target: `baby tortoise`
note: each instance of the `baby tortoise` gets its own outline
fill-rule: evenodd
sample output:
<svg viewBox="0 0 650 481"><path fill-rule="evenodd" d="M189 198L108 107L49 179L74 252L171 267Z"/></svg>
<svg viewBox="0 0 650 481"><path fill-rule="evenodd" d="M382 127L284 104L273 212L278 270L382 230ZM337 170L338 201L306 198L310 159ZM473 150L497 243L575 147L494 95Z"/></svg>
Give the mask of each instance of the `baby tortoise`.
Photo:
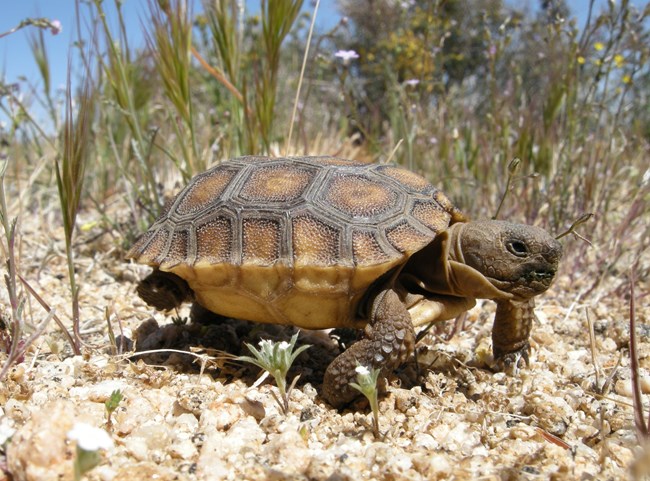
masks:
<svg viewBox="0 0 650 481"><path fill-rule="evenodd" d="M348 385L356 378L356 365L381 369L382 377L401 365L414 350L415 336L414 327L455 317L474 306L476 298L492 299L498 304L492 334L494 358L505 364L527 360L535 297L550 288L563 251L560 243L539 227L499 221L470 222L445 195L420 176L398 166L369 164L332 157L265 158L248 156L227 161L193 178L128 252L129 257L153 267L153 272L138 285L137 292L148 305L166 311L188 301L221 315L239 319L296 326L309 329L338 328L364 328L364 337L334 359L325 372L322 394L329 403L339 408L360 394Z"/></svg>

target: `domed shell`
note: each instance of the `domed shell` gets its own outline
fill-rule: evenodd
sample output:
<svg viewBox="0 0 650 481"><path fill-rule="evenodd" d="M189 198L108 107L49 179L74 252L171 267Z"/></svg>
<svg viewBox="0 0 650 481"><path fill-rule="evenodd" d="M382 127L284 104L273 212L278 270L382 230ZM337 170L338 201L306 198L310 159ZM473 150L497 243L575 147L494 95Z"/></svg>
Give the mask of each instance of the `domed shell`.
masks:
<svg viewBox="0 0 650 481"><path fill-rule="evenodd" d="M188 282L200 304L218 314L255 321L295 325L308 328L357 327L364 321L356 318L357 305L368 287L383 274L406 261L412 254L425 246L451 223L466 220L445 195L420 176L398 166L370 164L332 157L269 158L248 156L227 161L197 176L180 192L146 233L142 235L127 254L135 260L177 274Z"/></svg>

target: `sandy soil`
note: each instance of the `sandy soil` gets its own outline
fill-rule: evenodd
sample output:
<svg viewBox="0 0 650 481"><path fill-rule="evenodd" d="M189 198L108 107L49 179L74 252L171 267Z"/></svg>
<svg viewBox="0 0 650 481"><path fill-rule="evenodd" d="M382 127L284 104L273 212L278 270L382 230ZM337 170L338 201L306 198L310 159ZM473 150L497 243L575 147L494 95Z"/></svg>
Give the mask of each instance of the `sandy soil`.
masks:
<svg viewBox="0 0 650 481"><path fill-rule="evenodd" d="M492 369L490 330L493 303L482 302L466 316L464 329L449 338L454 326L450 321L426 336L418 346L419 373L413 360L396 372L380 405L380 437L373 436L371 415L365 401L338 412L318 397L323 371L339 347L325 332L304 332L297 343L313 345L297 359L290 376L302 375L291 397L290 412L284 416L273 397L276 387L268 381L256 386L259 369L231 361L226 354L246 354L243 342L256 343L261 337L288 340L293 329L231 321L206 325L181 324L150 309L135 295L135 284L149 269L124 262L117 235L102 232L91 215L80 218L81 229L76 244L78 280L81 286L84 356L73 357L61 333L53 322L0 386L0 444L12 435L0 452L0 479L30 480L72 480L75 445L66 437L73 424L81 421L109 431L115 446L102 454L101 463L86 475L88 480L263 480L585 479L642 479L650 464L650 448L639 445L633 419L628 352L629 338L629 300L625 275L607 278L597 290L586 293L594 278L565 270L551 290L539 299L529 367L507 375ZM20 272L65 321L69 323L70 301L62 231L55 230L51 212L38 225L20 224ZM638 298L637 311L642 387L650 395L650 309L646 297ZM116 388L125 395L108 426L104 403ZM34 325L47 316L34 299L28 300L26 313ZM636 291L641 297L650 292L649 279L639 279ZM3 289L0 299L5 321L9 319L7 294ZM595 327L595 351L591 349L587 314ZM134 342L138 350L175 350L144 355L133 355ZM107 317L117 338L117 347L110 344Z"/></svg>

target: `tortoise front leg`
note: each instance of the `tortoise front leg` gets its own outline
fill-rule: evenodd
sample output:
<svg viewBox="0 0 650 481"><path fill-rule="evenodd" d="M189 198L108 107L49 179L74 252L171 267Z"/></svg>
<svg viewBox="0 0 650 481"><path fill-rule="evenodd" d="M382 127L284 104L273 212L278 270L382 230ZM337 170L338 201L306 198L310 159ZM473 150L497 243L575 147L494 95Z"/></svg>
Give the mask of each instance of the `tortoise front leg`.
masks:
<svg viewBox="0 0 650 481"><path fill-rule="evenodd" d="M516 366L522 357L527 365L529 361L529 352L530 348L529 339L534 317L534 298L522 301L497 301L497 308L492 333L494 359L500 364L502 368L509 368L512 364Z"/></svg>
<svg viewBox="0 0 650 481"><path fill-rule="evenodd" d="M356 366L361 365L369 369L381 369L380 375L382 379L405 361L414 350L415 342L415 334L410 315L397 293L391 289L386 289L378 294L373 302L369 322L365 329L364 337L336 358L328 367L324 376L323 389L323 396L331 405L338 408L350 402L361 393L350 386L349 382L356 382Z"/></svg>

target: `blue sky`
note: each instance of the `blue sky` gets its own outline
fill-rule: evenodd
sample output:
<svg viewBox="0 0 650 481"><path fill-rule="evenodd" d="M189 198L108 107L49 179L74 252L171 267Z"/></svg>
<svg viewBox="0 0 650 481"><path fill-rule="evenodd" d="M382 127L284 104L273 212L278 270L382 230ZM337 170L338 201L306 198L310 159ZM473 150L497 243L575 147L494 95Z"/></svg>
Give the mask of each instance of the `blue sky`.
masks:
<svg viewBox="0 0 650 481"><path fill-rule="evenodd" d="M47 31L45 35L48 47L48 52L52 73L52 88L58 88L66 83L67 59L70 46L75 37L75 0L0 0L0 32L4 32L14 27L22 20L28 17L46 17L59 20L63 26L63 32L55 37ZM7 83L18 82L21 76L35 83L38 79L38 72L29 48L28 34L34 30L29 27L16 33L0 39L0 76ZM142 41L141 22L147 7L148 0L123 0L123 11L130 40ZM321 27L328 28L337 22L339 17L336 11L336 0L321 0L318 19ZM583 21L589 0L568 0L568 4L572 10ZM259 11L260 0L245 0L250 12ZM104 7L110 17L114 13L113 0L104 0ZM305 9L313 10L313 1L305 0ZM200 4L201 0L191 0L195 5L195 12ZM530 0L528 4L537 5L537 0ZM606 0L598 0L596 4L602 4ZM641 4L641 0L632 3ZM88 8L83 4L81 8Z"/></svg>
<svg viewBox="0 0 650 481"><path fill-rule="evenodd" d="M28 17L45 17L59 20L63 26L62 34L53 37L48 31L45 36L48 46L48 53L52 71L52 86L56 88L65 84L68 51L72 42L75 38L75 0L0 0L0 32L6 32ZM30 27L0 39L0 78L4 77L7 83L16 82L21 75L29 79L38 79L38 72L29 48L28 34L34 33L34 29ZM141 22L149 0L123 0L123 11L129 38L142 41ZM321 0L318 18L328 26L338 21L334 0ZM259 11L260 0L247 0L247 5L251 12ZM114 14L113 0L104 0L104 8L110 16ZM305 2L305 9L313 10L312 3L308 0ZM191 0L195 5L195 10L201 5L201 0ZM85 4L81 8L88 8Z"/></svg>

